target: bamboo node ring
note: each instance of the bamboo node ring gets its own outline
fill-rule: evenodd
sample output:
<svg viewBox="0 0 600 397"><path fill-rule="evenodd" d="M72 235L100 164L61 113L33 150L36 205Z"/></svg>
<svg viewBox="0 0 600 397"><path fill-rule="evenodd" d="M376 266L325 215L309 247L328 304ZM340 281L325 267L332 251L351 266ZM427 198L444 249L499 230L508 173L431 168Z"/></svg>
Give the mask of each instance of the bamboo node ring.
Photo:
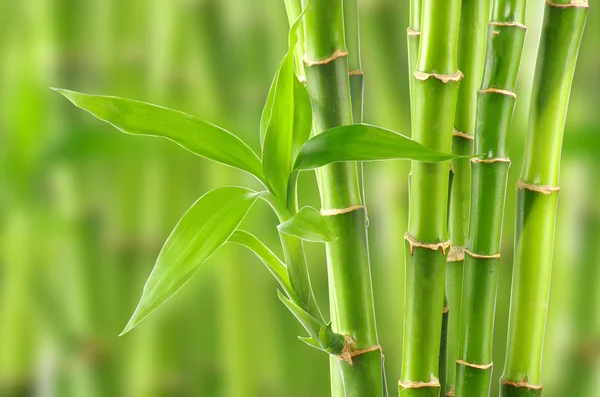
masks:
<svg viewBox="0 0 600 397"><path fill-rule="evenodd" d="M517 184L517 189L521 189L519 190L526 189L532 191L541 193L547 195L551 194L560 190L560 187L556 186L546 185L530 184L520 180Z"/></svg>
<svg viewBox="0 0 600 397"><path fill-rule="evenodd" d="M488 26L508 27L516 27L522 29L527 30L527 27L523 24L519 22L513 21L509 22L489 22Z"/></svg>
<svg viewBox="0 0 600 397"><path fill-rule="evenodd" d="M501 379L501 384L511 386L517 388L524 388L534 390L542 390L542 385L538 385L530 384L524 379L520 381L514 381L503 379Z"/></svg>
<svg viewBox="0 0 600 397"><path fill-rule="evenodd" d="M336 49L331 55L324 59L320 60L315 60L317 61L310 60L306 57L305 56L304 61L307 67L322 65L325 65L332 62L337 59L343 57L348 56L348 52L349 51L345 50Z"/></svg>
<svg viewBox="0 0 600 397"><path fill-rule="evenodd" d="M352 69L354 70L350 70L348 74L350 76L361 76L363 75L363 71L360 69Z"/></svg>
<svg viewBox="0 0 600 397"><path fill-rule="evenodd" d="M451 389L451 390L446 393L446 396L449 397L455 397L455 389L453 385Z"/></svg>
<svg viewBox="0 0 600 397"><path fill-rule="evenodd" d="M473 163L509 163L510 165L511 161L509 158L488 158L484 159L476 158L472 158L471 161Z"/></svg>
<svg viewBox="0 0 600 397"><path fill-rule="evenodd" d="M417 240L412 236L408 233L406 233L404 238L408 241L410 248L410 252L413 256L415 247L419 248L423 248L431 250L436 251L441 248L443 255L446 255L446 251L450 248L451 244L450 239L444 242L436 243L424 243Z"/></svg>
<svg viewBox="0 0 600 397"><path fill-rule="evenodd" d="M463 251L470 256L477 259L498 259L502 256L501 255L500 253L490 255L486 255L474 253L466 249Z"/></svg>
<svg viewBox="0 0 600 397"><path fill-rule="evenodd" d="M410 36L418 36L422 33L419 31L417 31L410 28L407 28L407 35Z"/></svg>
<svg viewBox="0 0 600 397"><path fill-rule="evenodd" d="M465 247L463 246L451 246L451 247L448 254L447 261L448 262L459 262L464 260Z"/></svg>
<svg viewBox="0 0 600 397"><path fill-rule="evenodd" d="M472 141L474 140L474 136L470 135L469 134L458 130L459 129L453 128L453 133L451 134L455 137L459 137L468 140Z"/></svg>
<svg viewBox="0 0 600 397"><path fill-rule="evenodd" d="M380 351L382 357L383 359L383 355L381 345L376 345L372 346L362 349L356 349L356 342L353 337L348 336L344 336L345 342L344 348L338 358L341 361L347 362L351 367L353 364L353 358L361 355L376 351Z"/></svg>
<svg viewBox="0 0 600 397"><path fill-rule="evenodd" d="M460 359L455 362L459 365L466 366L472 368L483 370L485 370L489 369L493 367L493 362L488 364L474 364Z"/></svg>
<svg viewBox="0 0 600 397"><path fill-rule="evenodd" d="M512 92L512 91L490 87L482 90L478 90L477 92L483 94L490 93L494 93L503 95L510 96L516 99L517 97L516 93Z"/></svg>
<svg viewBox="0 0 600 397"><path fill-rule="evenodd" d="M459 69L456 73L452 74L446 74L430 73L419 71L415 71L413 74L417 80L424 81L431 77L435 78L445 84L449 82L457 82L461 80L463 76L463 74Z"/></svg>
<svg viewBox="0 0 600 397"><path fill-rule="evenodd" d="M363 205L353 205L351 206L346 208L340 209L321 209L321 215L326 216L334 216L343 214L362 209L366 209L367 208Z"/></svg>
<svg viewBox="0 0 600 397"><path fill-rule="evenodd" d="M437 379L432 373L429 382L415 381L407 380L409 381L398 381L398 385L404 389L408 389L429 388L439 388L441 387L438 377Z"/></svg>
<svg viewBox="0 0 600 397"><path fill-rule="evenodd" d="M546 0L546 2L549 7L560 8L589 8L589 4L581 2L579 3L572 2L568 4L558 4L551 1L553 0Z"/></svg>

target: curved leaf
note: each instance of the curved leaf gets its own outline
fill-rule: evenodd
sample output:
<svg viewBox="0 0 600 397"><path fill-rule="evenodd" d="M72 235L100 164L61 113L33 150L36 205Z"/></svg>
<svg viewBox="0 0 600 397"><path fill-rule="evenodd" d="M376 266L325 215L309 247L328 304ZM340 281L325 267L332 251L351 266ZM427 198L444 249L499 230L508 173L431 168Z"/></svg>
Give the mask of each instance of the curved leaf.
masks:
<svg viewBox="0 0 600 397"><path fill-rule="evenodd" d="M304 144L298 155L294 166L294 170L305 170L318 168L331 163L345 161L373 161L395 159L404 159L428 162L436 162L449 160L458 157L454 155L437 152L407 137L390 130L366 124L357 124L332 128L312 138Z"/></svg>
<svg viewBox="0 0 600 397"><path fill-rule="evenodd" d="M267 268L282 287L288 296L293 296L293 291L285 264L265 245L257 237L250 233L242 230L236 230L227 242L241 244L242 245L254 252Z"/></svg>
<svg viewBox="0 0 600 397"><path fill-rule="evenodd" d="M155 265L144 287L142 297L134 313L122 334L127 333L172 296L188 282L201 265L221 247L231 236L245 217L251 207L258 197L258 193L245 188L237 187L224 187L208 192L193 204L180 220L162 248Z"/></svg>
<svg viewBox="0 0 600 397"><path fill-rule="evenodd" d="M316 242L330 242L334 241L338 238L329 227L323 216L315 209L311 207L304 207L291 218L278 226L278 231L295 236L307 241Z"/></svg>
<svg viewBox="0 0 600 397"><path fill-rule="evenodd" d="M116 97L84 94L62 89L56 89L76 106L87 111L99 119L108 123L127 134L163 137L175 142L184 148L198 155L245 171L263 180L262 164L258 157L251 148L239 138L231 133L213 124L185 113L142 102Z"/></svg>
<svg viewBox="0 0 600 397"><path fill-rule="evenodd" d="M293 165L295 156L310 135L312 123L312 111L309 97L304 86L299 82L294 72L294 49L298 40L297 32L301 24L302 14L290 29L288 52L281 61L272 84L261 119L261 140L263 144L263 171L267 182L272 192L284 202L286 202L288 181Z"/></svg>

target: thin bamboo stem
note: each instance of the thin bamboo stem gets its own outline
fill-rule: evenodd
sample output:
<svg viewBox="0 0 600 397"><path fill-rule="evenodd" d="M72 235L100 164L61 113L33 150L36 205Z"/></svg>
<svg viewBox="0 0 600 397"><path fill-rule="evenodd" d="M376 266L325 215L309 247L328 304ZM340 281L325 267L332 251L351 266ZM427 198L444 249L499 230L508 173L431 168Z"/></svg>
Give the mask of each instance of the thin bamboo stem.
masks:
<svg viewBox="0 0 600 397"><path fill-rule="evenodd" d="M507 151L508 132L516 102L515 90L526 31L524 24L526 0L496 0L493 4L490 21L487 27L487 45L483 77L477 99L477 122L475 128L475 153L485 154L484 158L472 160L471 200L469 227L464 258L462 301L458 357L459 361L456 365L456 396L485 396L489 394L492 370L492 342L500 249L507 179L510 162Z"/></svg>
<svg viewBox="0 0 600 397"><path fill-rule="evenodd" d="M445 382L442 382L442 396L451 395L455 385L459 339L463 277L464 253L467 237L469 216L471 177L470 162L468 158L460 158L451 161L451 182L449 226L449 235L453 245L452 250L448 257L446 273L446 294L449 310L447 345L447 371L445 375ZM452 142L452 153L467 156L473 154L473 135L475 130L477 95L477 90L481 83L485 50L485 31L489 16L489 1L462 0L458 49L458 66L464 75L459 87Z"/></svg>
<svg viewBox="0 0 600 397"><path fill-rule="evenodd" d="M339 163L324 167L319 172L322 206L324 210L342 209L358 206L356 210L326 217L330 226L339 237L335 242L327 244L327 256L332 312L332 324L334 331L347 336L347 349L351 352L365 352L353 357L350 362L339 360L342 376L345 396L382 396L384 392L382 369L382 356L379 346L376 329L366 226L366 213L361 200L361 189L356 163ZM330 128L353 123L348 64L348 53L345 42L342 0L312 0L306 12L305 21L307 86L313 107L315 134Z"/></svg>
<svg viewBox="0 0 600 397"><path fill-rule="evenodd" d="M514 260L506 360L501 382L500 395L505 397L541 396L541 362L548 302L554 239L561 151L566 116L573 77L588 10L587 1L574 3L563 0L554 2L547 0L532 94L529 126L526 140L523 166L520 181L517 185L517 211Z"/></svg>
<svg viewBox="0 0 600 397"><path fill-rule="evenodd" d="M449 249L448 230L448 179L449 163L430 164L414 162L412 166L410 184L409 230L406 236L406 250L407 254L402 375L399 384L399 394L405 397L438 396L441 389L439 378L439 360L446 261ZM411 77L412 138L435 150L450 152L459 81L462 75L457 66L457 49L460 9L460 0L422 0L419 53L414 71ZM411 23L416 23L416 8L411 13Z"/></svg>

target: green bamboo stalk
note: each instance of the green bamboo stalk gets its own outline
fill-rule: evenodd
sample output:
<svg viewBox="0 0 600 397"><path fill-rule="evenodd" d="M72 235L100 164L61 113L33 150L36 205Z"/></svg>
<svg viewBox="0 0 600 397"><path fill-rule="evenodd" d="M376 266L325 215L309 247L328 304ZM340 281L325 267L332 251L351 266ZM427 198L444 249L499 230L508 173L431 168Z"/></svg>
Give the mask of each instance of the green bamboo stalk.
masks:
<svg viewBox="0 0 600 397"><path fill-rule="evenodd" d="M416 69L419 50L420 36L422 0L411 0L409 4L409 26L407 30L408 68L409 66L409 93L411 106L414 101L413 96L413 73Z"/></svg>
<svg viewBox="0 0 600 397"><path fill-rule="evenodd" d="M366 224L366 211L361 199L362 195L357 164L353 163L340 163L327 166L318 171L321 193L322 211L338 238L335 242L327 244L327 256L332 314L332 326L336 332L345 335L347 355L336 363L341 369L345 396L383 396L385 389L382 372L382 356L377 337L371 279ZM305 13L306 61L307 86L313 107L315 134L336 126L353 124L348 65L348 53L345 40L342 0L313 0ZM331 392L336 396L342 395L339 389Z"/></svg>
<svg viewBox="0 0 600 397"><path fill-rule="evenodd" d="M589 6L586 1L574 3L564 0L553 2L547 0L536 68L521 178L517 185L517 214L515 240L515 257L513 273L506 360L501 382L500 395L505 397L522 396L541 396L541 362L546 320L554 239L561 149L565 122L575 66Z"/></svg>
<svg viewBox="0 0 600 397"><path fill-rule="evenodd" d="M485 51L485 31L489 15L489 1L462 0L458 50L458 66L465 76L459 87L452 142L452 152L461 155L473 155L473 135L475 130L477 98L477 90L481 83ZM468 158L460 158L451 161L452 185L450 197L449 234L453 245L448 256L446 275L446 294L449 308L448 341L446 381L442 383L442 395L452 395L456 377L456 361L458 357L459 333L461 314L461 299L463 280L464 250L466 243L469 217L471 178L470 162Z"/></svg>
<svg viewBox="0 0 600 397"><path fill-rule="evenodd" d="M402 376L399 382L399 394L406 397L438 396L440 392L439 371L440 337L442 328L442 312L444 305L444 292L446 257L450 244L448 237L448 209L449 163L430 164L414 162L412 166L410 184L409 230L405 237L407 254ZM457 48L460 12L460 0L422 0L419 53L414 71L411 77L412 138L419 142L442 152L450 152L452 134L459 82L462 75L457 66ZM413 8L411 15L418 11Z"/></svg>
<svg viewBox="0 0 600 397"><path fill-rule="evenodd" d="M456 396L488 396L490 388L492 369L492 341L498 274L497 268L500 261L500 249L507 179L510 162L507 151L507 137L516 101L515 87L522 54L526 30L524 24L526 0L496 0L493 5L490 22L487 28L487 47L483 77L477 100L477 122L475 126L475 152L486 156L471 160L472 181L471 186L472 193L468 236L464 253L463 285L458 357L456 368Z"/></svg>

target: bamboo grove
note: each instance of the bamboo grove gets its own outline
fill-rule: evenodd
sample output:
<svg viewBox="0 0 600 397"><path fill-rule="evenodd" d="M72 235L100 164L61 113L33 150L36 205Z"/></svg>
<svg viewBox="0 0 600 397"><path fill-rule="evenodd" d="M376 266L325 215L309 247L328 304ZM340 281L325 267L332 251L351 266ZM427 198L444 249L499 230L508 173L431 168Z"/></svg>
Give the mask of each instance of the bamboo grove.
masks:
<svg viewBox="0 0 600 397"><path fill-rule="evenodd" d="M284 0L289 30L286 49L277 67L260 116L253 125L261 151L255 151L245 135L237 135L206 120L176 110L120 97L85 94L65 89L54 89L75 105L126 134L166 138L195 155L243 172L248 186L225 186L208 191L190 205L163 245L134 312L122 334L145 327L139 324L182 289L216 252L236 244L250 250L266 268L279 287L272 294L306 332L300 340L329 358L330 395L336 397L381 397L488 396L499 391L501 397L542 395L541 367L555 238L562 142L573 79L589 6L586 0L547 0L537 55L520 180L516 183L515 240L505 365L499 385L493 385L493 348L497 290L501 274L502 234L511 160L508 154L527 34L525 0L410 0L406 36L411 129L403 134L363 122L364 93L369 91L369 75L362 70L360 22L362 5L356 0ZM394 176L408 184L408 229L395 243L404 247L404 298L391 306L402 307L403 321L392 342L401 346L401 370L393 379L394 389L389 388L385 362L386 346L380 343L369 241L368 191L363 162L411 160L410 174ZM308 243L324 243L329 306L324 305L312 279ZM247 227L247 218L264 202L277 222L269 228L279 237L276 249ZM305 205L299 192L301 173L316 175L320 206Z"/></svg>

